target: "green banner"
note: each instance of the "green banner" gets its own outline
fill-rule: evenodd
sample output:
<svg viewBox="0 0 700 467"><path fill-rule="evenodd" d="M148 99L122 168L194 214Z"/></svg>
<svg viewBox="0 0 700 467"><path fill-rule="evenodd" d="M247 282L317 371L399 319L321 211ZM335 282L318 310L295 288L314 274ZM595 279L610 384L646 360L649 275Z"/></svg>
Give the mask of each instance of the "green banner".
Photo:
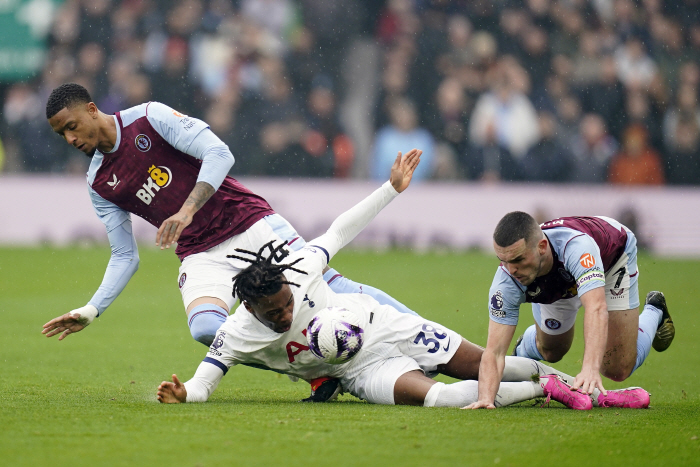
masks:
<svg viewBox="0 0 700 467"><path fill-rule="evenodd" d="M46 38L51 29L56 12L63 0L0 0L0 81L16 81L30 78L38 73L43 66L46 55Z"/></svg>

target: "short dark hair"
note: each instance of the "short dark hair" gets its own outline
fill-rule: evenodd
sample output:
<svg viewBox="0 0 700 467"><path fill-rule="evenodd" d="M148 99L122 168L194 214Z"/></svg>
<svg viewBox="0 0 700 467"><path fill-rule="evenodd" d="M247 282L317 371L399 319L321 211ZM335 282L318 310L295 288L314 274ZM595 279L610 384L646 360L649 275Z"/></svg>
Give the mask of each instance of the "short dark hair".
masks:
<svg viewBox="0 0 700 467"><path fill-rule="evenodd" d="M77 104L86 104L92 102L92 98L86 88L76 83L65 83L54 89L49 96L46 106L46 118L49 119L51 118L64 108L69 108Z"/></svg>
<svg viewBox="0 0 700 467"><path fill-rule="evenodd" d="M286 240L275 248L273 240L261 247L257 253L237 248L235 251L253 256L253 259L235 255L227 255L227 258L241 259L252 264L233 278L233 296L248 303L256 302L261 298L270 296L280 291L284 284L297 286L299 285L288 281L282 273L286 270L292 270L302 274L308 274L292 266L304 258L300 258L289 264L272 264L273 259L277 261L282 259L288 254L284 248L287 244ZM263 253L269 249L271 253L266 257Z"/></svg>
<svg viewBox="0 0 700 467"><path fill-rule="evenodd" d="M493 239L496 244L501 247L507 247L515 243L521 239L525 239L525 243L529 244L534 240L540 238L541 229L535 219L527 213L519 211L515 211L507 214L500 220L493 234Z"/></svg>

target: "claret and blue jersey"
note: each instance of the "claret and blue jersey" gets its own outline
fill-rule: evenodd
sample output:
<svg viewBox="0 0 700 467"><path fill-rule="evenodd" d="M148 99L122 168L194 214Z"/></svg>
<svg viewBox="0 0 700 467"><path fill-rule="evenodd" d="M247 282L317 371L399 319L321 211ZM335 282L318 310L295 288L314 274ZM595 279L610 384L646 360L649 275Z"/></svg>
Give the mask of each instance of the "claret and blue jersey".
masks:
<svg viewBox="0 0 700 467"><path fill-rule="evenodd" d="M181 260L190 255L207 250L244 231L264 217L275 213L266 201L226 175L234 161L230 150L209 128L205 122L179 113L166 105L156 102L149 102L124 110L113 116L117 134L116 142L112 151L103 153L96 151L87 174L89 192L95 212L106 227L112 250L112 255L102 284L90 302L101 313L110 305L135 272L138 264L138 252L131 228L130 213L138 215L157 227L165 220L179 211L197 182L206 182L217 191L201 208L179 238L176 252Z"/></svg>
<svg viewBox="0 0 700 467"><path fill-rule="evenodd" d="M536 278L534 282L526 287L511 276L503 265L499 265L489 292L489 309L490 319L500 324L517 325L520 305L525 302L550 304L556 301L582 295L590 290L605 286L605 274L624 252L628 237L626 228L613 219L605 217L564 217L540 225L549 242L553 260L552 269L545 275Z"/></svg>
<svg viewBox="0 0 700 467"><path fill-rule="evenodd" d="M179 210L198 181L206 181L217 190L197 214L178 240L177 254L181 258L206 250L243 231L262 218L274 212L263 198L253 193L231 177L223 177L226 171L210 170L202 162L205 154L215 160L217 154L212 148L224 145L208 128L207 124L200 120L183 115L161 103L153 102L143 104L117 113L114 117L117 130L117 140L113 151L103 154L96 151L88 173L91 199L98 215L110 231L128 219L129 213L135 214L157 227Z"/></svg>

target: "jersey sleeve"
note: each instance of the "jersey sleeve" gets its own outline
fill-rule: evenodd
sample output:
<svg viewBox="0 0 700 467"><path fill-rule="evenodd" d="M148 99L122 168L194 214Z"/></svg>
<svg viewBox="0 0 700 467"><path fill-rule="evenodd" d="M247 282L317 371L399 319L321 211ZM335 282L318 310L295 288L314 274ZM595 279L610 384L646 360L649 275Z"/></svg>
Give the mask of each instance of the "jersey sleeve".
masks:
<svg viewBox="0 0 700 467"><path fill-rule="evenodd" d="M129 213L123 210L112 203L103 199L90 187L90 194L93 206L98 216L106 227L111 249L111 255L101 285L88 303L98 309L99 316L103 313L123 290L138 268L139 258L136 242L134 237Z"/></svg>
<svg viewBox="0 0 700 467"><path fill-rule="evenodd" d="M105 226L108 233L124 223L131 220L129 212L119 207L115 204L102 198L92 187L89 187L89 194L94 211L98 217Z"/></svg>
<svg viewBox="0 0 700 467"><path fill-rule="evenodd" d="M198 119L181 114L175 110L162 103L156 102L152 102L147 105L146 114L149 122L158 133L170 144L177 149L181 151L189 154L189 149L191 145L200 132L210 127L206 123Z"/></svg>
<svg viewBox="0 0 700 467"><path fill-rule="evenodd" d="M605 278L602 259L601 260L600 250L593 238L586 234L582 234L572 239L568 244L564 253L563 262L566 268L576 280L576 284L579 296L593 289L605 286Z"/></svg>
<svg viewBox="0 0 700 467"><path fill-rule="evenodd" d="M489 301L488 306L490 319L495 322L506 325L517 325L519 317L519 310L520 306L525 300L525 295L523 291L503 268L499 266L491 286L489 293Z"/></svg>
<svg viewBox="0 0 700 467"><path fill-rule="evenodd" d="M212 364L205 359L200 364L194 376L188 381L184 383L185 388L187 392L186 403L199 402L205 402L212 394L225 374L218 366Z"/></svg>
<svg viewBox="0 0 700 467"><path fill-rule="evenodd" d="M183 115L162 103L152 102L147 105L147 118L155 130L170 144L177 149L195 158L203 161L198 177L197 182L203 181L218 189L234 163L234 158L227 145L214 134L206 123L198 119Z"/></svg>
<svg viewBox="0 0 700 467"><path fill-rule="evenodd" d="M294 254L300 255L304 258L300 265L299 269L301 269L309 272L314 271L323 274L323 269L328 265L331 256L329 252L325 247L320 245L323 242L317 242L313 244L308 243L300 250Z"/></svg>
<svg viewBox="0 0 700 467"><path fill-rule="evenodd" d="M399 194L393 187L390 182L386 182L371 194L354 206L337 217L325 234L309 242L309 246L321 249L326 254L326 264L343 247L355 238L383 208L387 205Z"/></svg>

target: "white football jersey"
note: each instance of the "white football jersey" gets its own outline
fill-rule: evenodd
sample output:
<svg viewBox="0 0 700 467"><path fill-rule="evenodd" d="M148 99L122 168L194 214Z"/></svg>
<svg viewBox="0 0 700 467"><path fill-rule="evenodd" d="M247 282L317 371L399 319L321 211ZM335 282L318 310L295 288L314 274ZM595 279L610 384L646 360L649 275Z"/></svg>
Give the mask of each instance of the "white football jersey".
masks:
<svg viewBox="0 0 700 467"><path fill-rule="evenodd" d="M323 279L323 270L329 260L327 249L317 245L309 244L302 249L292 253L280 262L287 264L302 258L294 267L307 273L303 274L290 270L283 271L287 280L300 286L290 286L294 297L293 320L290 331L278 333L266 327L241 304L221 327L204 361L214 364L226 372L232 365L241 364L271 370L309 380L324 376L341 377L353 362L362 359L361 354L374 340L383 336L368 334L369 323L385 313L397 312L390 307L381 305L371 296L360 294L335 294ZM365 331L363 349L351 361L338 365L327 364L313 355L307 345L306 328L317 311L330 306L343 307L352 311L360 318L360 327Z"/></svg>

